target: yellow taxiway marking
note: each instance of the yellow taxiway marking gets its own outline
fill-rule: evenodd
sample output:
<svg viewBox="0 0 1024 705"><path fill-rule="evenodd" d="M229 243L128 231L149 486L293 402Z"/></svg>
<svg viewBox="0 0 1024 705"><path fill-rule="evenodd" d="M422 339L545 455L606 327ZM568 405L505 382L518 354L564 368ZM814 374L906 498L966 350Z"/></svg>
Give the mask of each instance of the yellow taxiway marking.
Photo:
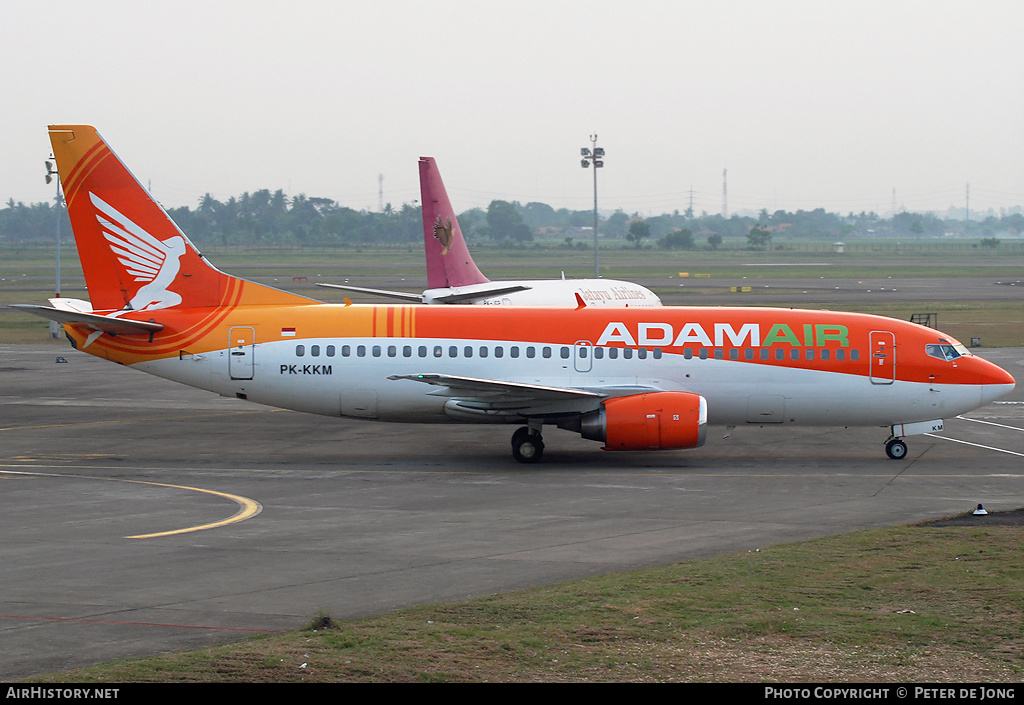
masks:
<svg viewBox="0 0 1024 705"><path fill-rule="evenodd" d="M246 520L259 514L262 510L262 505L255 501L238 495L207 489L181 485L115 478L104 478L81 475L65 475L54 473L46 473L0 470L0 474L37 476L88 479L139 484L198 492L228 499L239 505L238 511L232 516L222 520L205 524L166 531L123 537L127 539L141 539L154 538L188 533L211 529Z"/></svg>
<svg viewBox="0 0 1024 705"><path fill-rule="evenodd" d="M256 501L237 495L206 489L186 486L131 480L121 480L127 482L185 490L203 493L225 498L235 502L239 505L239 510L232 516L222 520L201 525L179 529L147 534L124 537L130 539L140 539L153 538L188 533L210 529L246 520L259 514L262 510L262 506Z"/></svg>

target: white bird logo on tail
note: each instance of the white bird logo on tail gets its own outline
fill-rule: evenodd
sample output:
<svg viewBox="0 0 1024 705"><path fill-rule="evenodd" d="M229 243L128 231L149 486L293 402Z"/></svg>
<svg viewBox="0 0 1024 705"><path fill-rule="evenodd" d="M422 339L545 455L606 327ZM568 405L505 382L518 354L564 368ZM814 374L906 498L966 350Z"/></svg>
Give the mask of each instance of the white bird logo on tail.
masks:
<svg viewBox="0 0 1024 705"><path fill-rule="evenodd" d="M90 199L98 211L96 217L102 229L104 238L110 243L112 250L129 275L137 282L143 283L129 302L125 310L150 310L168 308L181 303L182 299L179 294L168 289L177 276L180 268L180 259L185 253L185 239L181 236L174 236L161 242L96 195L90 192Z"/></svg>

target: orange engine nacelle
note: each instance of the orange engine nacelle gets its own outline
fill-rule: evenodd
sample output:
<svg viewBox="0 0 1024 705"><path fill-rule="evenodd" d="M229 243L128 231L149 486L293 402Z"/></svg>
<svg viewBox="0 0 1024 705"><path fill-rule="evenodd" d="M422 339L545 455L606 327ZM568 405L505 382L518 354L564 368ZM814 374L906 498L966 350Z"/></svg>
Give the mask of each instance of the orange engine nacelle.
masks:
<svg viewBox="0 0 1024 705"><path fill-rule="evenodd" d="M650 450L695 448L703 445L706 437L707 402L701 395L689 392L654 392L610 399L602 403L602 408L584 415L581 421L581 435L586 438L605 442L604 450Z"/></svg>

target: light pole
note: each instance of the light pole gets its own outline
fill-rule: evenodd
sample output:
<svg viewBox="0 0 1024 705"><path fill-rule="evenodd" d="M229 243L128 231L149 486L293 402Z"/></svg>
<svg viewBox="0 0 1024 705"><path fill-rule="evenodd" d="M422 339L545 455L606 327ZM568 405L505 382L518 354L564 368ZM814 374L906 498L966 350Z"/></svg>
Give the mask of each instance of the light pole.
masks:
<svg viewBox="0 0 1024 705"><path fill-rule="evenodd" d="M61 237L61 212L60 208L62 201L59 175L57 179L56 195L55 199L56 205L56 263L55 294L56 298L61 298L61 285L60 272L61 266L60 259ZM53 163L49 161L44 161L47 171L44 181L49 185L59 173L53 167ZM56 340L60 338L61 325L55 321L50 321L49 328L50 337Z"/></svg>
<svg viewBox="0 0 1024 705"><path fill-rule="evenodd" d="M49 161L44 161L47 171L44 181L48 184L54 180L53 176L58 176L55 201L56 205L56 275L55 294L58 299L61 295L60 263L61 233L60 220L61 192L58 172L53 167L53 163Z"/></svg>
<svg viewBox="0 0 1024 705"><path fill-rule="evenodd" d="M592 161L594 168L594 224L593 228L594 238L595 262L595 278L600 278L599 267L598 228L597 183L597 169L604 167L603 158L605 154L605 150L596 146L597 134L589 136L592 143L592 148L581 148L581 167L588 168Z"/></svg>

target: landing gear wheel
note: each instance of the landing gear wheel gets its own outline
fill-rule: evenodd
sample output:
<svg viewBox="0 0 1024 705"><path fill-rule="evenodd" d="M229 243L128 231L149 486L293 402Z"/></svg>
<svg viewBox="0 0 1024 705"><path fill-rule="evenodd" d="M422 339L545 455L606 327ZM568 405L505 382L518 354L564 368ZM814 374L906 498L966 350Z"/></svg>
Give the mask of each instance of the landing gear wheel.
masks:
<svg viewBox="0 0 1024 705"><path fill-rule="evenodd" d="M896 460L904 459L908 451L906 443L900 439L892 439L886 443L886 452L889 458Z"/></svg>
<svg viewBox="0 0 1024 705"><path fill-rule="evenodd" d="M512 441L512 453L515 460L521 463L534 463L539 462L543 454L544 444L540 433L532 433L528 427L522 427L513 434Z"/></svg>

